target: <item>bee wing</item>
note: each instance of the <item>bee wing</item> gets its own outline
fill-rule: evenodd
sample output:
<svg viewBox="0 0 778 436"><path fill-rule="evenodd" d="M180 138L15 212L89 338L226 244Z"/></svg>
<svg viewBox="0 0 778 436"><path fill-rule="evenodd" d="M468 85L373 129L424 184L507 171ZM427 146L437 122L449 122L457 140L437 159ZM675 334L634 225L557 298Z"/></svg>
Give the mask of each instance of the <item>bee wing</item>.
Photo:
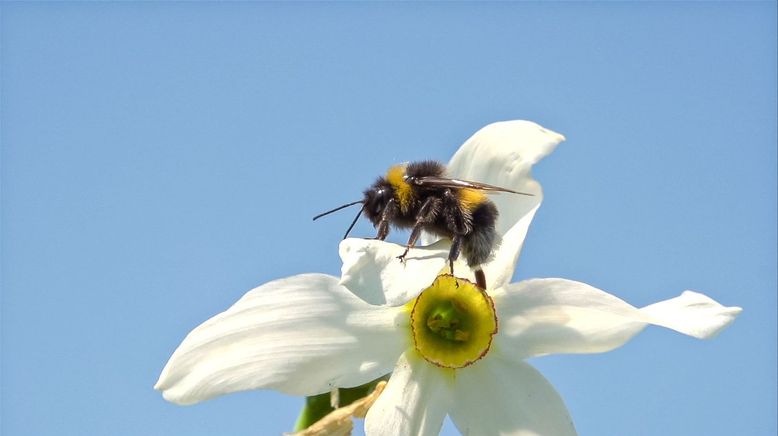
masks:
<svg viewBox="0 0 778 436"><path fill-rule="evenodd" d="M431 176L426 176L422 177L416 177L409 181L418 187L443 188L457 188L459 189L466 188L490 192L505 192L529 196L533 196L533 194L520 192L496 186L483 183L457 179Z"/></svg>

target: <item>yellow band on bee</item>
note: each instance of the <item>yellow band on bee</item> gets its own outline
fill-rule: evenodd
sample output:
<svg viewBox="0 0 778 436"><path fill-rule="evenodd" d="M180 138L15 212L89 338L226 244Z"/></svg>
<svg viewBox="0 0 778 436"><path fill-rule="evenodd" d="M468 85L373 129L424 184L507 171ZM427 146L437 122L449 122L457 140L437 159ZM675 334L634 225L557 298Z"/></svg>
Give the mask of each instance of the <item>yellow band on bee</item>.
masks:
<svg viewBox="0 0 778 436"><path fill-rule="evenodd" d="M412 186L405 181L405 175L406 165L395 165L388 169L386 176L387 181L391 184L395 191L396 200L398 201L400 208L403 213L407 213L413 199L414 194Z"/></svg>
<svg viewBox="0 0 778 436"><path fill-rule="evenodd" d="M482 192L478 190L466 188L463 188L458 191L459 200L463 208L470 211L474 210L475 208L486 200L486 195Z"/></svg>

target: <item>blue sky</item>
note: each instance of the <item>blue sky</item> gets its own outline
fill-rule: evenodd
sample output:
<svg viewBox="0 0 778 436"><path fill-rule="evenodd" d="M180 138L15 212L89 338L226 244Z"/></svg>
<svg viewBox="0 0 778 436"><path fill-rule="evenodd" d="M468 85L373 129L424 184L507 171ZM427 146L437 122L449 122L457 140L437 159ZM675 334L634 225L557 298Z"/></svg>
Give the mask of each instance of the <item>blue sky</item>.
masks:
<svg viewBox="0 0 778 436"><path fill-rule="evenodd" d="M169 356L190 329L238 299L246 290L272 279L304 272L339 273L337 244L351 217L350 213L311 223L314 214L353 199L392 163L429 158L446 160L467 137L489 122L528 118L568 137L534 172L547 196L530 230L515 278L560 277L587 282L640 306L695 289L745 312L717 339L703 342L653 327L619 350L605 354L544 357L531 361L562 394L581 435L774 435L776 431L776 3L341 3L6 3L0 4L2 165L2 434L233 435L275 434L290 430L302 400L268 391L235 394L185 408L166 403L152 387ZM370 226L362 221L352 235L373 236Z"/></svg>

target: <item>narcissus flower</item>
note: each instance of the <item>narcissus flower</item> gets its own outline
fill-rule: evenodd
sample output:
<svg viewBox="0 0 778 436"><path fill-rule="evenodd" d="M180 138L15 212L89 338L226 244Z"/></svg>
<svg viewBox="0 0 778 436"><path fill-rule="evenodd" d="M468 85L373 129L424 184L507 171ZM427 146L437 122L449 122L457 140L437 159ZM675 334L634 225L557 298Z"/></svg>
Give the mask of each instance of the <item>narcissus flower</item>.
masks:
<svg viewBox="0 0 778 436"><path fill-rule="evenodd" d="M686 291L678 297L638 309L612 295L582 283L561 279L538 279L509 284L527 229L542 199L541 187L530 175L531 166L554 149L563 137L526 121L495 123L480 130L461 147L448 166L452 176L536 194L532 197L505 195L493 198L500 212L497 228L502 240L492 262L484 266L487 280L486 292L472 284L472 274L463 261L455 264L456 277L445 274L449 241L441 240L411 251L403 264L396 259L405 247L381 241L350 239L341 244L340 253L344 263L341 279L322 274L303 274L267 283L249 292L233 306L194 329L173 354L155 386L168 401L188 405L220 395L250 389L274 389L288 394L309 396L331 391L335 387L356 387L392 371L388 386L367 414L365 425L367 435L437 434L447 413L463 434L571 435L576 433L563 401L544 377L522 360L530 357L556 353L598 353L619 347L649 324L660 325L697 338L711 338L733 321L741 309L724 307L702 294Z"/></svg>

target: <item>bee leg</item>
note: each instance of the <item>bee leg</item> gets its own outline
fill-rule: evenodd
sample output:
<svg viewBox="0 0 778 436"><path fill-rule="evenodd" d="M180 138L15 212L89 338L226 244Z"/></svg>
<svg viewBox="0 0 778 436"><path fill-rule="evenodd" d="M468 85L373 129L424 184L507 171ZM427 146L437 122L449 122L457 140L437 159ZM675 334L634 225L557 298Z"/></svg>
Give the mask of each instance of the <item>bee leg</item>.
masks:
<svg viewBox="0 0 778 436"><path fill-rule="evenodd" d="M454 262L459 256L461 250L462 240L462 235L454 234L452 240L452 244L450 249L448 258L449 262L450 272L453 277L454 275ZM458 288L458 282L455 282L455 283Z"/></svg>
<svg viewBox="0 0 778 436"><path fill-rule="evenodd" d="M412 230L409 240L404 251L401 255L396 257L402 262L405 263L405 258L411 248L414 247L417 240L420 234L423 224L419 224L418 221Z"/></svg>
<svg viewBox="0 0 778 436"><path fill-rule="evenodd" d="M432 197L428 197L420 208L416 216L416 220L412 230L405 250L398 258L402 262L404 262L409 249L415 246L416 241L417 241L424 226L433 222L439 212L441 203L439 199Z"/></svg>
<svg viewBox="0 0 778 436"><path fill-rule="evenodd" d="M452 275L454 274L453 267L454 262L459 256L461 250L462 240L462 235L454 235L452 239L452 244L449 253L448 259L449 261L450 271Z"/></svg>
<svg viewBox="0 0 778 436"><path fill-rule="evenodd" d="M387 236L389 232L388 222L381 221L378 226L378 231L376 237L373 239L384 241Z"/></svg>
<svg viewBox="0 0 778 436"><path fill-rule="evenodd" d="M389 224L394 217L398 213L398 208L396 203L394 199L390 199L385 206L380 220L377 226L378 231L377 235L375 239L384 241L387 236L389 232Z"/></svg>
<svg viewBox="0 0 778 436"><path fill-rule="evenodd" d="M484 271L480 268L479 268L475 270L475 274L476 284L479 287L484 290L486 289L486 281Z"/></svg>

